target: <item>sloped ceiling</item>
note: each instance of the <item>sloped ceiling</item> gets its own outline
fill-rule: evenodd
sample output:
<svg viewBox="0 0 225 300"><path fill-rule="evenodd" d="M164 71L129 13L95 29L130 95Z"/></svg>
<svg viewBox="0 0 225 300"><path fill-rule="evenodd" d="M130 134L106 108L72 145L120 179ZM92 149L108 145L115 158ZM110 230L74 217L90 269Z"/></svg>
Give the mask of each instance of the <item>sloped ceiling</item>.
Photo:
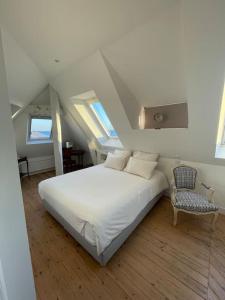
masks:
<svg viewBox="0 0 225 300"><path fill-rule="evenodd" d="M76 61L89 55L98 49L132 30L137 26L156 16L160 11L164 10L169 6L180 1L178 0L93 0L24 0L0 0L0 17L2 25L7 29L40 67L45 73L49 77L55 76L67 66ZM60 63L55 63L53 59L59 59Z"/></svg>
<svg viewBox="0 0 225 300"><path fill-rule="evenodd" d="M2 30L3 48L5 59L5 63L7 78L8 90L10 102L21 107L25 106L35 98L43 89L47 85L47 81L46 77L34 63L30 57L26 53L14 39L6 30Z"/></svg>
<svg viewBox="0 0 225 300"><path fill-rule="evenodd" d="M225 29L224 22L225 2L220 0L85 0L6 0L0 0L0 15L1 23L44 73L63 99L65 106L69 98L95 88L96 93L103 103L118 132L123 136L122 142L127 147L160 152L164 156L179 156L188 160L216 163L214 155L220 105L224 85L225 47ZM133 130L127 117L131 95L138 103L133 106L144 105L148 106L188 101L190 127L186 130L163 130L159 132L146 130ZM125 86L131 94L122 104L119 95L124 95ZM104 60L99 55L91 56L98 48ZM130 116L137 109L130 108ZM54 62L55 58L60 59L59 63ZM107 73L104 66L108 68Z"/></svg>
<svg viewBox="0 0 225 300"><path fill-rule="evenodd" d="M176 2L163 10L143 24L126 34L116 41L102 48L102 52L107 60L117 72L123 82L125 82L131 93L135 96L137 101L142 105L148 106L169 104L187 101L185 86L184 65L184 53L183 44L184 40L183 27L181 16L181 2Z"/></svg>
<svg viewBox="0 0 225 300"><path fill-rule="evenodd" d="M214 164L224 164L225 162L215 158L216 139L221 101L224 87L225 54L225 2L218 0L215 3L210 0L185 0L179 4L167 9L150 20L101 50L101 55L94 55L70 66L52 81L53 86L59 93L65 104L70 102L69 98L93 88L102 102L124 146L128 148L159 153L166 157L180 157L184 160L195 161ZM115 78L126 85L136 100L143 105L169 104L186 100L188 104L189 118L189 129L135 130L131 128L128 116L128 105L132 105L130 100L125 103L118 97L124 89L122 84L115 84Z"/></svg>

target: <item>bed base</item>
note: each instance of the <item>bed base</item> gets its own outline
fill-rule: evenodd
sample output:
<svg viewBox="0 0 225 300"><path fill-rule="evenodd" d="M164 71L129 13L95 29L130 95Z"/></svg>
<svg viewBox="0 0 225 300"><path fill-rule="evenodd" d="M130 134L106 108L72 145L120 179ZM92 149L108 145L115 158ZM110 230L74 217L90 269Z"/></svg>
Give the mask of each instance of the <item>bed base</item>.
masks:
<svg viewBox="0 0 225 300"><path fill-rule="evenodd" d="M47 201L43 200L43 204L46 209L71 235L97 262L99 262L101 266L105 266L114 254L122 245L126 241L129 236L154 206L162 196L164 192L162 192L152 199L138 215L134 221L120 233L100 255L97 254L97 248L89 243L85 238L80 235L80 233L75 230L63 217L59 215L51 205L49 205Z"/></svg>

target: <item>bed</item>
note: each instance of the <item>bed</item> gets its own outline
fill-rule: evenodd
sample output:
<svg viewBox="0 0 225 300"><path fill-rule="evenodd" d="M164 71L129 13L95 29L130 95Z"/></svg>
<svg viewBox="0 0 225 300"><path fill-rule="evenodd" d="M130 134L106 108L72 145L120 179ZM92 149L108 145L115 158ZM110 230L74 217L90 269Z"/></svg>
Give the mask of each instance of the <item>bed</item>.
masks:
<svg viewBox="0 0 225 300"><path fill-rule="evenodd" d="M141 177L124 172L104 167L104 165L98 165L93 167L44 180L39 185L39 193L46 209L101 265L105 265L122 244L155 204L168 187L168 183L164 174L158 170L155 170L152 178L148 180Z"/></svg>

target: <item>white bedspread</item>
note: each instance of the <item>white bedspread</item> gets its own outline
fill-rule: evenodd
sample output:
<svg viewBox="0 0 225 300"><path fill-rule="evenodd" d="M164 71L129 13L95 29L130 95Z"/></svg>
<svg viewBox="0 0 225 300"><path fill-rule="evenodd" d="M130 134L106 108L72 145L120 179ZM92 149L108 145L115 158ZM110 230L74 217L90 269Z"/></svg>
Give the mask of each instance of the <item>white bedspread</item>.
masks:
<svg viewBox="0 0 225 300"><path fill-rule="evenodd" d="M101 254L114 238L124 229L131 224L143 208L158 194L162 191L169 187L164 174L156 169L153 176L149 181L135 175L107 168L102 165L98 165L90 168L55 177L42 181L39 185L39 193L42 199L46 200L63 218L91 244L96 246L98 254Z"/></svg>

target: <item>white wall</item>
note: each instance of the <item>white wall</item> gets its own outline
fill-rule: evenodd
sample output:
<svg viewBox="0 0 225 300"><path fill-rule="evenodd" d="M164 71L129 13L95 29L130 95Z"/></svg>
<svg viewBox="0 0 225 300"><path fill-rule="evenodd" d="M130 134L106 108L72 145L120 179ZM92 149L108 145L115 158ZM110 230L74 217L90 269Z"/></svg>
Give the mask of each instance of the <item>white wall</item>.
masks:
<svg viewBox="0 0 225 300"><path fill-rule="evenodd" d="M47 81L46 77L35 64L32 60L11 35L5 30L3 32L3 47L5 58L6 67L7 81L10 102L22 106L24 106L33 100L40 91L47 85Z"/></svg>
<svg viewBox="0 0 225 300"><path fill-rule="evenodd" d="M106 58L141 105L159 105L181 102L186 100L185 81L183 64L182 43L181 39L182 35L182 30L180 14L180 1L174 1L173 5L168 6L146 22L124 36L103 48L102 51Z"/></svg>
<svg viewBox="0 0 225 300"><path fill-rule="evenodd" d="M27 144L28 121L30 116L30 112L29 107L28 105L13 121L14 129L15 130L16 144L18 154L22 156L26 156L29 158L40 157L45 156L49 156L53 155L53 145L52 143L46 144ZM34 100L31 104L39 104L50 105L49 93L48 88L45 88Z"/></svg>
<svg viewBox="0 0 225 300"><path fill-rule="evenodd" d="M15 131L16 145L18 155L23 156L27 156L29 163L29 170L32 175L32 173L41 172L50 169L54 169L55 165L53 149L53 143L39 144L28 144L27 141L28 122L31 112L33 109L31 105L40 105L44 108L45 106L50 108L50 104L49 87L46 87L28 106L13 119L14 131ZM22 173L26 173L27 171L26 163L24 162L20 164L20 169Z"/></svg>
<svg viewBox="0 0 225 300"><path fill-rule="evenodd" d="M60 94L63 102L67 105L68 99L73 96L94 89L98 97L102 101L111 120L118 132L122 142L126 147L159 152L164 156L170 157L179 156L185 160L225 165L225 161L215 159L216 137L224 82L225 60L225 19L223 15L225 7L225 2L205 0L184 1L184 4L180 1L143 25L103 49L104 56L114 69L120 78L134 97L140 104L149 106L153 105L187 101L189 112L189 129L137 130L131 130L129 119L129 104L125 104L119 97L105 62L100 55L93 55L78 63L73 65L55 79L53 83ZM204 116L210 115L209 119Z"/></svg>
<svg viewBox="0 0 225 300"><path fill-rule="evenodd" d="M27 144L26 139L27 141L28 120L33 107L27 106L23 111L18 114L13 120L14 127L16 140L17 153L21 156L28 156L29 166L30 172L33 173L48 169L51 169L55 167L54 158L53 143L41 144ZM62 144L66 141L73 141L74 145L83 149L89 151L87 147L83 142L84 136L80 134L77 130L73 131L69 125L70 121L68 116L61 111L62 139ZM41 107L50 106L50 101L49 86L47 86L38 96L34 98L30 105L40 105ZM20 167L22 172L25 173L26 171L26 163L22 163ZM89 161L87 154L87 161ZM72 128L75 126L72 124Z"/></svg>
<svg viewBox="0 0 225 300"><path fill-rule="evenodd" d="M148 106L188 101L189 117L189 129L163 129L159 131L151 130L133 130L121 135L121 140L127 147L160 152L164 156L173 157L178 154L182 159L225 165L225 161L215 159L215 153L217 129L224 82L225 60L225 20L224 16L225 2L220 0L213 1L209 0L178 1L175 5L136 29L103 49L104 55L124 82L140 104ZM117 122L115 114L113 121Z"/></svg>
<svg viewBox="0 0 225 300"><path fill-rule="evenodd" d="M63 106L65 114L72 125L71 128L74 134L79 140L80 145L82 145L85 150L91 149L91 152L97 146L93 137L85 128L82 128L75 110L70 99L75 96L91 90L94 90L97 96L103 103L107 113L112 120L113 115L117 117L117 122L112 124L120 135L125 130L131 128L123 107L121 104L119 97L109 73L106 67L103 59L100 53L96 52L85 60L73 65L51 82L52 86L56 89L60 96L60 100Z"/></svg>
<svg viewBox="0 0 225 300"><path fill-rule="evenodd" d="M117 124L113 124L116 130L120 132L126 129L131 129L130 125L120 101L118 94L115 88L112 80L106 67L103 59L100 53L97 52L90 56L86 59L77 64L72 65L61 74L51 81L51 83L58 92L60 96L60 100L67 110L74 116L74 112L75 110L71 103L70 98L91 90L94 90L98 98L104 103L107 113L111 117L116 115L117 119Z"/></svg>
<svg viewBox="0 0 225 300"><path fill-rule="evenodd" d="M54 151L55 163L56 175L62 175L63 173L63 167L62 146L62 141L61 120L61 112L59 98L57 93L51 86L50 89L50 94L51 112L53 127L52 126L53 138Z"/></svg>
<svg viewBox="0 0 225 300"><path fill-rule="evenodd" d="M225 2L220 0L191 0L189 1L177 1L173 7L168 8L162 13L123 37L101 50L105 56L104 60L100 53L94 54L67 69L52 82L55 88L59 92L63 105L72 111L69 98L85 92L94 89L98 97L102 102L124 146L128 148L160 153L164 157L174 158L179 156L181 160L212 165L225 165L225 161L215 159L215 153L217 129L224 82L225 64ZM133 106L132 101L126 103L120 99L113 80L108 63L116 73L121 81L138 102L143 105L169 104L186 100L188 104L189 114L189 129L133 130L129 121L129 104ZM221 182L218 176L216 186L219 190L220 195L225 199L225 193L221 186ZM217 172L225 178L225 168L223 167ZM205 172L212 172L211 167L204 167Z"/></svg>
<svg viewBox="0 0 225 300"><path fill-rule="evenodd" d="M1 141L0 166L1 171L0 188L0 262L1 262L8 300L32 300L36 299L33 278L30 256L27 235L23 206L18 170L16 152L16 148L10 110L8 99L6 78L1 38L1 31L0 33L0 101L1 105L0 114L0 137Z"/></svg>

